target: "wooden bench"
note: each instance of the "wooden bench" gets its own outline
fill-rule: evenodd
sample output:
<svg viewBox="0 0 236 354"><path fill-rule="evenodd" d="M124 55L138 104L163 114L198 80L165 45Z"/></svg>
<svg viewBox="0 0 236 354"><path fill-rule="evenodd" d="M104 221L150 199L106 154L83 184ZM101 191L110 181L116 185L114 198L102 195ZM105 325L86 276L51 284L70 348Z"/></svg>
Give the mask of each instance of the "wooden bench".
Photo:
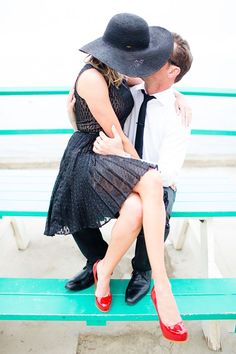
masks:
<svg viewBox="0 0 236 354"><path fill-rule="evenodd" d="M194 279L171 279L172 285L183 319L188 320L213 320L210 326L204 326L204 332L211 349L220 350L220 336L218 319L235 319L235 279L214 279L215 271L214 248L214 236L212 230L212 222L214 217L236 217L236 187L234 182L226 177L195 176L187 177L182 175L172 216L180 220L183 218L180 235L174 241L176 248L181 249L183 245L187 228L194 221L200 222L202 276L212 278ZM114 298L114 304L110 312L105 314L98 311L94 304L93 288L77 293L72 293L64 289L65 279L42 279L0 278L0 319L49 320L86 321L88 325L103 325L108 321L136 321L156 320L157 317L149 295L134 307L124 306L124 291L128 280L113 280L111 285ZM12 225L18 248L25 249L29 243L29 239L24 229L24 225L21 221L22 217L35 217L46 216L51 189L55 178L55 171L29 170L22 171L7 170L9 171L0 170L0 218L6 220L5 225ZM63 95L68 93L68 88L0 88L0 95ZM232 89L196 89L179 89L183 93L188 95L207 96L236 97L236 90ZM0 134L8 135L25 134L72 134L72 129L6 129L0 131ZM236 136L236 131L220 130L204 130L194 129L191 134Z"/></svg>
<svg viewBox="0 0 236 354"><path fill-rule="evenodd" d="M95 305L94 294L94 287L78 292L72 292L64 288L66 279L3 278L0 278L0 320L35 320L58 321L84 321L89 325L105 325L109 321L157 321L157 315L151 300L150 293L134 306L125 305L124 300L124 295L128 280L111 280L111 289L113 296L113 302L111 310L107 313L103 313L98 310ZM221 320L236 319L236 279L229 279L171 279L172 288L182 316L184 320Z"/></svg>
<svg viewBox="0 0 236 354"><path fill-rule="evenodd" d="M214 236L212 230L212 226L213 218L226 217L236 217L236 183L231 179L225 176L213 176L203 174L196 176L184 176L184 173L180 178L176 201L173 208L172 217L183 220L182 226L177 239L174 241L176 249L181 249L183 245L187 228L191 220L196 220L200 221L200 232L202 252L202 275L206 277L212 276L216 276L214 265ZM18 249L24 249L28 246L29 238L24 229L24 225L22 221L22 217L46 217L51 193L57 172L56 170L2 170L0 172L0 216L5 222L2 226L4 233L4 227L10 223L12 225Z"/></svg>
<svg viewBox="0 0 236 354"><path fill-rule="evenodd" d="M176 201L173 208L172 217L179 218L192 218L201 220L201 224L215 217L236 217L236 184L233 180L226 176L218 176L206 174L203 169L202 175L193 175L189 176L182 174L179 181ZM0 169L0 218L7 217L25 217L23 216L46 217L51 193L57 172L56 170L46 170L42 169L28 170L6 170ZM19 250L27 247L27 243L21 242L19 238L16 238Z"/></svg>
<svg viewBox="0 0 236 354"><path fill-rule="evenodd" d="M214 278L216 274L215 270L214 247L214 236L212 230L212 222L214 217L236 217L236 183L228 177L220 177L200 174L200 176L181 176L178 188L177 198L173 208L172 217L185 219L183 228L186 232L186 220L200 220L202 276ZM9 224L12 226L18 249L25 249L29 242L29 235L25 232L22 217L46 217L51 192L56 175L56 170L0 170L0 218L6 219L5 226ZM233 318L232 298L227 292L229 283L233 288L235 284L234 280L221 279L215 280L200 280L188 279L188 288L196 293L198 284L200 293L188 295L189 316L183 306L184 298L180 296L181 312L186 319L194 318L203 319L223 319L225 314L226 318ZM47 298L40 292L45 290L44 285L50 280L44 279L35 280L7 279L2 279L0 285L3 290L5 300L9 294L9 303L16 295L23 304L24 298L30 288L29 307L49 301L49 310L51 301L56 297L54 286L49 287ZM64 319L79 318L73 300L78 296L63 289L63 280L51 280L55 286L63 296L56 298L57 308L54 319L62 319L60 313L64 311L64 301L70 301L72 314L65 315ZM207 338L209 346L214 349L220 347L220 336L219 323L214 321L210 325L204 327L204 332ZM114 311L117 311L117 318L123 318L122 310L125 314L127 310L129 320L136 318L136 311L141 307L123 308L114 306ZM202 311L201 302L202 304L201 292L206 295L210 288L211 293L207 301L212 304L212 313L205 316L203 311L207 311L207 304ZM90 307L92 291L81 293L85 302L84 306ZM99 314L95 309L90 316L99 316L101 322L105 322L110 315ZM125 282L121 281L115 285L123 297ZM174 284L180 284L180 289L184 290L186 283L182 280L173 279ZM149 306L152 316L146 318L154 319L154 313L151 304L144 306ZM222 306L223 300L230 306L227 311ZM220 298L217 286L222 282ZM13 284L13 294L5 289L12 289L8 284ZM47 317L42 306L42 319ZM82 318L89 322L89 314ZM31 318L39 319L41 314L36 315ZM150 312L145 308L144 314ZM145 319L143 314L140 318ZM27 313L24 318L27 319Z"/></svg>

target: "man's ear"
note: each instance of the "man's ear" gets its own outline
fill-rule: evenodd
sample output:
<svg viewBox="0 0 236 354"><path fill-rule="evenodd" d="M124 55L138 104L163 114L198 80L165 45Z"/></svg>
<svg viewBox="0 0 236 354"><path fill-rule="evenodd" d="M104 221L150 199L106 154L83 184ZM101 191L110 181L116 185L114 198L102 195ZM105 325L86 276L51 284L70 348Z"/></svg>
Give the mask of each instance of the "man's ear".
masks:
<svg viewBox="0 0 236 354"><path fill-rule="evenodd" d="M178 67L174 65L171 65L169 69L168 74L170 79L175 80L176 77L178 76L181 71L182 70Z"/></svg>

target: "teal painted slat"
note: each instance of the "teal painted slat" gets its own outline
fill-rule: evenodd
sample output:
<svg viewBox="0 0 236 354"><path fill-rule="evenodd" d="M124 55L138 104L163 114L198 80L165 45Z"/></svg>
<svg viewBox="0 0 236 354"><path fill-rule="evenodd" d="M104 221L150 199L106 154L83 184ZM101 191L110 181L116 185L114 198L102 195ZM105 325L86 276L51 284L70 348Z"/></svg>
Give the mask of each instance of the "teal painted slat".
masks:
<svg viewBox="0 0 236 354"><path fill-rule="evenodd" d="M69 92L69 87L63 87L65 86L61 87L0 87L0 96L4 96L21 95L67 95Z"/></svg>
<svg viewBox="0 0 236 354"><path fill-rule="evenodd" d="M199 218L218 217L235 217L236 215L236 211L223 211L225 212L217 211L205 211L203 210L198 212L196 211L173 211L171 215L173 217L184 217L189 218L187 217L194 218Z"/></svg>
<svg viewBox="0 0 236 354"><path fill-rule="evenodd" d="M173 211L171 215L173 217L177 217L196 218L200 218L219 217L236 217L236 211L227 211L227 210L222 212L220 211L207 211L201 210L203 211ZM27 211L21 210L23 211L5 210L0 210L0 218L7 216L24 217L46 217L48 212L44 211Z"/></svg>
<svg viewBox="0 0 236 354"><path fill-rule="evenodd" d="M0 215L1 217L8 216L16 216L35 217L45 217L47 216L47 212L45 211L19 211L9 210L11 211L5 210L0 210Z"/></svg>
<svg viewBox="0 0 236 354"><path fill-rule="evenodd" d="M16 129L0 130L0 135L40 135L44 134L47 135L54 134L52 135L59 134L71 134L75 131L72 129L66 129L62 128L64 129Z"/></svg>
<svg viewBox="0 0 236 354"><path fill-rule="evenodd" d="M192 135L205 135L222 136L236 136L236 131L230 130L212 130L196 129L192 129L191 132Z"/></svg>
<svg viewBox="0 0 236 354"><path fill-rule="evenodd" d="M5 320L29 320L86 321L90 325L105 325L106 321L154 321L158 319L150 297L150 293L134 306L127 306L124 301L125 290L128 280L112 280L111 285L111 290L113 294L113 304L111 310L107 313L102 313L96 308L94 299L93 288L87 289L81 292L69 292L64 287L65 279L34 279L2 278L0 281L0 319ZM172 287L177 302L183 319L189 320L204 319L231 319L236 318L236 279L171 279Z"/></svg>
<svg viewBox="0 0 236 354"><path fill-rule="evenodd" d="M13 95L63 95L69 93L69 87L63 87L65 86L61 87L0 87L0 96ZM226 88L209 88L201 87L203 88L193 87L175 87L178 91L186 95L199 96L205 96L232 97L236 97L236 89Z"/></svg>
<svg viewBox="0 0 236 354"><path fill-rule="evenodd" d="M202 96L221 97L236 97L236 89L226 88L208 88L202 87L204 88L190 87L185 87L187 88L181 87L176 87L177 90L182 93L186 95L197 96Z"/></svg>
<svg viewBox="0 0 236 354"><path fill-rule="evenodd" d="M52 129L4 129L0 130L0 135L44 135L42 134L47 135L53 134L51 135L60 134L71 134L75 131L72 129L63 128L59 129L56 128ZM191 135L195 135L226 136L236 136L236 131L224 130L214 130L195 129L191 130Z"/></svg>
<svg viewBox="0 0 236 354"><path fill-rule="evenodd" d="M65 296L63 295L77 296L80 294L88 296L94 294L94 286L79 292L72 292L66 289L64 286L68 279L48 278L4 278L0 278L0 295L5 294L25 294L52 295ZM236 294L236 278L172 278L170 280L173 291L176 295L209 295L213 293L218 295L229 294L227 295ZM111 289L114 294L119 295L123 295L130 279L111 279ZM149 292L150 295L151 290Z"/></svg>

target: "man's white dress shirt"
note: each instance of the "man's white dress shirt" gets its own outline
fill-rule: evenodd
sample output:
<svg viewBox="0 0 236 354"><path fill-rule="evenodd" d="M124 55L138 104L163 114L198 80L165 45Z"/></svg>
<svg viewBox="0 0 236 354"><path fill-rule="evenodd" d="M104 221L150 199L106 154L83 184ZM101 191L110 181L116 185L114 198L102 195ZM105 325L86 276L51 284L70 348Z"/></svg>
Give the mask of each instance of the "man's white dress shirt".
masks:
<svg viewBox="0 0 236 354"><path fill-rule="evenodd" d="M147 109L145 123L143 142L143 160L156 163L161 174L163 182L163 186L167 187L176 184L178 174L183 164L186 152L187 139L191 130L185 127L182 122L181 117L177 115L175 108L175 97L173 88L168 89L152 95L156 98L151 100L147 104ZM134 99L134 107L131 113L127 119L124 128L125 133L134 145L135 141L139 110L144 98L144 96L141 90L145 88L143 83L130 88Z"/></svg>

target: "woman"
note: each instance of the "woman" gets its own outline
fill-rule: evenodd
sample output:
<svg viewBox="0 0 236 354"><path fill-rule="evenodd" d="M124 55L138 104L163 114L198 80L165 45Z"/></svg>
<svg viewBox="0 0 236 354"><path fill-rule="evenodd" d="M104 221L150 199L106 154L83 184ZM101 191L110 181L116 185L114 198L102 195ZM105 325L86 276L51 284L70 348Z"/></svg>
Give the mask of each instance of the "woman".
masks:
<svg viewBox="0 0 236 354"><path fill-rule="evenodd" d="M138 159L137 152L122 131L123 124L133 107L133 100L126 83L118 72L131 76L147 76L160 69L170 57L173 47L173 38L169 31L159 27L149 27L143 19L131 14L118 14L110 20L103 36L80 49L92 56L90 62L82 69L77 79L75 92L76 102L76 125L79 132L75 132L71 138L62 159L58 176L54 188L49 209L45 235L74 233L84 228L98 228L119 214L112 231L112 238L105 257L94 265L94 276L96 284L95 298L98 308L103 311L108 311L112 301L109 285L111 275L116 265L135 239L143 225L148 253L155 285L152 291L152 298L158 313L163 335L170 340L183 341L187 340L187 332L181 319L171 290L164 263L164 244L163 240L165 221L165 212L162 183L157 166ZM121 137L125 152L120 156L109 155L105 156L93 154L93 144L101 129L109 136L113 136L112 128L114 125Z"/></svg>

